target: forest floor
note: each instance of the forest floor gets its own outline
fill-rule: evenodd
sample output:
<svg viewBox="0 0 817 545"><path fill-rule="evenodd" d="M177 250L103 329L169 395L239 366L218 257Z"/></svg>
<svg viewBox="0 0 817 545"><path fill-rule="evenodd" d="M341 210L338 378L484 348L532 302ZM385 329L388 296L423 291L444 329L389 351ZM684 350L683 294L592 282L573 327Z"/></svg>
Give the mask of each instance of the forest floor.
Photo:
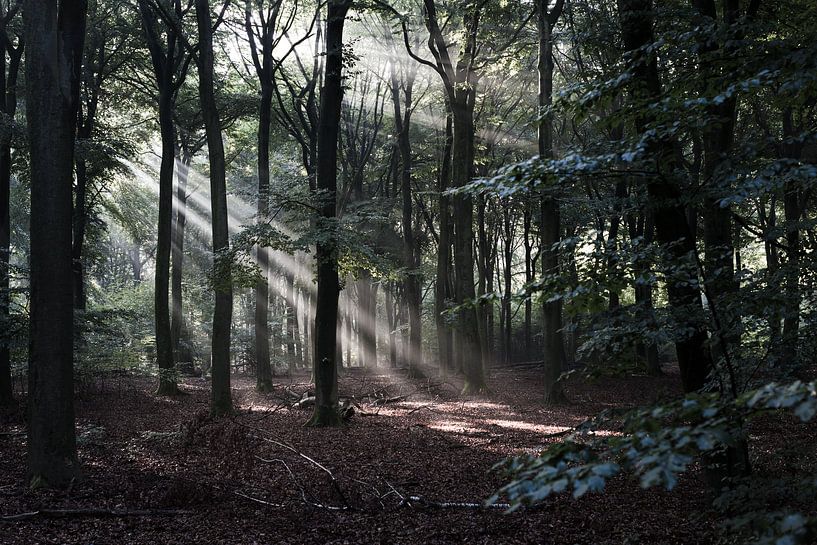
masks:
<svg viewBox="0 0 817 545"><path fill-rule="evenodd" d="M490 376L491 393L483 398L461 398L455 379L410 380L392 375L348 371L341 376L340 392L356 410L345 427L338 429L305 429L310 407L297 408L297 401L310 389L307 376L276 379L274 392L257 395L249 378L234 378L234 398L239 411L233 418L207 419L209 385L205 379L191 378L182 381L183 395L167 399L152 396L153 381L128 376L85 385L77 396L78 445L85 478L65 491L29 490L24 483L26 448L22 408L3 417L0 438L0 540L7 545L44 543L123 544L412 543L595 543L707 543L713 539L716 518L707 512L708 500L701 477L693 472L672 492L639 489L632 480L615 480L606 492L574 500L568 496L553 497L542 506L509 514L478 507L506 481L491 467L508 456L539 451L556 434L607 408L636 406L678 395L679 376L610 378L589 384L572 378L566 390L571 403L559 408L544 408L539 401L541 382L538 370L494 370Z"/></svg>

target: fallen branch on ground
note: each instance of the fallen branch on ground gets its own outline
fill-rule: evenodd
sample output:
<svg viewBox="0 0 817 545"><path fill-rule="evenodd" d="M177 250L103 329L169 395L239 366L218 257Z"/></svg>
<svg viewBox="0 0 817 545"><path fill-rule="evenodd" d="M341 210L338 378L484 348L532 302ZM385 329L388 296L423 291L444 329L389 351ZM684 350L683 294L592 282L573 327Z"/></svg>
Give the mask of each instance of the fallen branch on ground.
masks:
<svg viewBox="0 0 817 545"><path fill-rule="evenodd" d="M192 513L191 511L158 509L136 510L125 510L94 508L77 508L75 509L44 509L11 515L0 516L0 521L8 522L12 522L37 518L61 518L84 517L140 517L173 516L188 514Z"/></svg>

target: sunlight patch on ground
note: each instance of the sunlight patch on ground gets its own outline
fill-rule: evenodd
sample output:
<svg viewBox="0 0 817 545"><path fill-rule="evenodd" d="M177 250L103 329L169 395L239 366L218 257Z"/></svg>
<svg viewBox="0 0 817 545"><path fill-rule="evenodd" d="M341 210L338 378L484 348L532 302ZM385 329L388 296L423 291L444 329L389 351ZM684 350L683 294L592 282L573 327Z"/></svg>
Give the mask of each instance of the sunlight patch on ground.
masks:
<svg viewBox="0 0 817 545"><path fill-rule="evenodd" d="M459 420L444 420L428 425L429 428L439 431L451 433L487 433L487 430L475 426L470 422Z"/></svg>
<svg viewBox="0 0 817 545"><path fill-rule="evenodd" d="M570 430L570 427L535 424L529 422L500 419L488 419L483 421L485 424L492 425L515 430L526 431L541 434L552 434Z"/></svg>

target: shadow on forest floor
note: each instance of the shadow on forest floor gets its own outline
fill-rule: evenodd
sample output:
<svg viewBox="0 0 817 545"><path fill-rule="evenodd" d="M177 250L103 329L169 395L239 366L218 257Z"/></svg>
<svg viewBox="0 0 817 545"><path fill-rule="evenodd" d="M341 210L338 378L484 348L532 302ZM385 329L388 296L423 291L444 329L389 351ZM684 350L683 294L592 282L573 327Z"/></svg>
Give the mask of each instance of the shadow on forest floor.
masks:
<svg viewBox="0 0 817 545"><path fill-rule="evenodd" d="M547 409L539 403L541 379L535 370L492 370L490 395L480 398L460 398L458 385L436 379L410 380L394 375L352 371L341 376L340 392L346 403L356 409L347 426L339 429L304 428L311 407L297 403L309 394L308 376L278 377L271 394L257 394L250 378L234 377L237 416L213 421L207 417L209 388L206 379L184 379L184 395L164 400L153 396L153 382L138 378L77 397L79 451L86 478L66 492L31 491L24 488L25 448L21 410L6 419L0 442L0 514L6 515L44 509L84 509L151 510L142 516L33 518L15 522L4 533L4 543L399 543L619 543L704 543L711 538L712 517L690 515L707 507L700 478L691 474L674 492L642 491L628 480L614 480L606 493L577 500L555 497L541 507L509 515L454 503L479 504L505 482L491 467L506 456L535 452L557 435L604 408L632 406L677 393L678 376L605 379L593 385L571 380L566 387L571 404Z"/></svg>

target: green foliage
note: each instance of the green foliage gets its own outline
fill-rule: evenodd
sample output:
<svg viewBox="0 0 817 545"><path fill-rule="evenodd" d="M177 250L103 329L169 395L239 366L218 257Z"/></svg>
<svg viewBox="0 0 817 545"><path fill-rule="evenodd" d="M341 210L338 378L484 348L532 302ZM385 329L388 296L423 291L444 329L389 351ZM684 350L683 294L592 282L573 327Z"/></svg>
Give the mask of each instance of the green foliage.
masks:
<svg viewBox="0 0 817 545"><path fill-rule="evenodd" d="M590 492L601 492L609 480L619 474L634 474L642 488L660 486L670 490L676 486L678 479L697 459L704 458L711 465L726 449L738 447L745 438L746 422L760 415L783 410L791 413L804 423L817 416L817 382L784 384L771 383L732 400L716 394L695 394L667 404L625 412L607 411L584 423L565 439L548 447L540 455L511 458L495 466L513 479L488 501L493 504L501 497L507 497L513 509L541 502L553 494L568 492L578 499ZM779 543L797 543L817 522L799 513L765 513L770 522L763 530L778 539L790 539ZM726 489L716 502L716 507L726 510L751 495L750 490L758 491L751 481L744 480ZM757 537L763 537L753 525L759 519L743 516L730 521L731 527L744 529ZM815 486L814 475L794 479L805 495ZM773 493L774 489L760 491Z"/></svg>

